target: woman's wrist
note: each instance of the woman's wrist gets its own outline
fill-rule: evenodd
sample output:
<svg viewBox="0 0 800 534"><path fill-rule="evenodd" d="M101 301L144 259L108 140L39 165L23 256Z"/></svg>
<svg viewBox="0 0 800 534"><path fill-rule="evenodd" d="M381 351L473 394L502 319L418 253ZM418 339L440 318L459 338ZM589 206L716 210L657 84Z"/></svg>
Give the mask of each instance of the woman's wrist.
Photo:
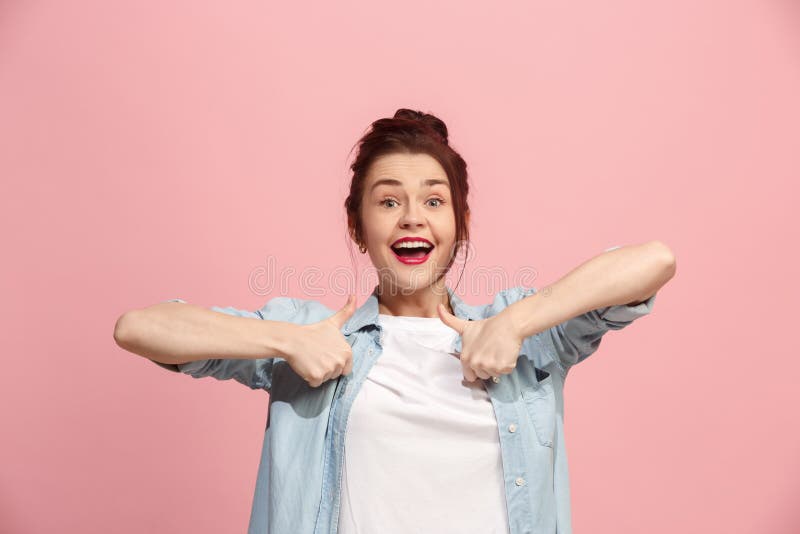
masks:
<svg viewBox="0 0 800 534"><path fill-rule="evenodd" d="M288 322L280 321L264 321L264 334L262 342L264 349L265 357L280 357L288 361L289 355L293 352L291 349L293 341L297 335L297 331L300 325Z"/></svg>
<svg viewBox="0 0 800 534"><path fill-rule="evenodd" d="M534 293L506 307L501 313L506 315L513 329L519 338L523 339L544 330L546 325L543 325L540 320L540 313L537 313L541 306L541 295L538 293Z"/></svg>

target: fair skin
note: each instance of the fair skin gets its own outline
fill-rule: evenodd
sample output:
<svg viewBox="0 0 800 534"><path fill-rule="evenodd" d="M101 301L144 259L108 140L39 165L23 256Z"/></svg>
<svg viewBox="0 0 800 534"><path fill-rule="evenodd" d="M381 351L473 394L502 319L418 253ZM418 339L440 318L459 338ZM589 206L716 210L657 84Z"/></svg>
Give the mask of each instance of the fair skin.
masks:
<svg viewBox="0 0 800 534"><path fill-rule="evenodd" d="M373 162L366 177L361 212L363 236L371 262L379 274L379 312L387 315L425 317L438 317L437 308L440 303L450 308L445 285L444 270L453 253L456 239L456 223L448 177L441 165L432 157L426 154L391 154L380 157ZM426 262L420 265L406 265L397 259L390 246L401 237L422 237L435 246Z"/></svg>
<svg viewBox="0 0 800 534"><path fill-rule="evenodd" d="M465 377L470 380L469 370L482 378L510 373L515 367L522 340L586 312L602 307L625 304L634 305L646 300L675 275L676 261L669 248L659 241L651 241L638 245L633 245L602 253L578 266L554 283L508 306L498 314L486 320L468 321L457 318L440 307L440 315L444 323L457 330L463 327L461 360L465 370Z"/></svg>
<svg viewBox="0 0 800 534"><path fill-rule="evenodd" d="M470 382L513 372L523 339L591 310L607 306L638 303L648 298L674 276L677 262L669 247L658 241L622 247L587 260L554 283L504 309L501 313L483 320L469 321L453 316L441 271L447 264L455 242L455 217L446 173L435 159L425 154L392 154L376 159L368 174L362 205L363 236L370 258L379 273L379 312L391 315L439 318L462 336L461 363L465 379ZM307 325L228 316L197 306L178 303L162 303L125 313L116 323L114 337L120 347L163 363L179 363L212 358L244 358L283 357L292 369L313 387L352 371L352 349L340 331L357 307L352 294L345 305L328 319ZM397 260L389 246L398 238L406 236L423 237L435 245L429 260L420 265L407 265ZM427 184L425 180L437 180L444 183ZM378 183L389 178L397 183Z"/></svg>

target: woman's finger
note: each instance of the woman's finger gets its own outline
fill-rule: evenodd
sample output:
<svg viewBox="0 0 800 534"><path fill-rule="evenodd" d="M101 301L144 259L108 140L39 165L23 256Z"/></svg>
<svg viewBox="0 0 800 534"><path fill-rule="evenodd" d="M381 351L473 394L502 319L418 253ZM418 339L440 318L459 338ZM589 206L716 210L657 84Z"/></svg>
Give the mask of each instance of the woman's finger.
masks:
<svg viewBox="0 0 800 534"><path fill-rule="evenodd" d="M440 303L437 308L440 318L444 324L457 331L459 334L463 333L464 326L467 321L463 319L457 317L449 313L446 309L444 305Z"/></svg>
<svg viewBox="0 0 800 534"><path fill-rule="evenodd" d="M490 374L481 369L473 369L476 375L482 379L486 379L490 378Z"/></svg>
<svg viewBox="0 0 800 534"><path fill-rule="evenodd" d="M477 378L476 374L470 366L465 362L461 359L462 369L463 375L468 382L474 382Z"/></svg>

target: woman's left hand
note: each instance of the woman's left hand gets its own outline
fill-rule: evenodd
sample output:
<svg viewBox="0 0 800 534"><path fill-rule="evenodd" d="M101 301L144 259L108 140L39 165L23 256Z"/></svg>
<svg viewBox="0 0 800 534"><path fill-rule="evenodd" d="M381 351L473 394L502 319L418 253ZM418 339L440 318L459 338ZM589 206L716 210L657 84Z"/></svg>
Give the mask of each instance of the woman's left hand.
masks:
<svg viewBox="0 0 800 534"><path fill-rule="evenodd" d="M439 304L437 309L441 320L447 325L461 334L462 340L462 349L460 359L465 379L472 383L477 377L485 379L511 373L515 368L523 340L507 314L500 313L487 319L472 321L459 318L449 313L443 304Z"/></svg>

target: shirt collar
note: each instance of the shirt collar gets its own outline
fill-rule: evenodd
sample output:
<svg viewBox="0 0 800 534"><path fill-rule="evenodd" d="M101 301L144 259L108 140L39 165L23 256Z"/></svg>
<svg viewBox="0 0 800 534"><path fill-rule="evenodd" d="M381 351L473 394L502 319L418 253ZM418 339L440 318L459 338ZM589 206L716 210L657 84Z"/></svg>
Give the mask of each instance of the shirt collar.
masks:
<svg viewBox="0 0 800 534"><path fill-rule="evenodd" d="M348 335L367 326L373 325L377 326L379 311L377 291L380 286L376 285L372 292L363 304L358 308L350 318L343 326L343 334ZM482 318L475 308L465 303L457 296L452 288L446 285L450 300L455 316L467 320L479 320Z"/></svg>

